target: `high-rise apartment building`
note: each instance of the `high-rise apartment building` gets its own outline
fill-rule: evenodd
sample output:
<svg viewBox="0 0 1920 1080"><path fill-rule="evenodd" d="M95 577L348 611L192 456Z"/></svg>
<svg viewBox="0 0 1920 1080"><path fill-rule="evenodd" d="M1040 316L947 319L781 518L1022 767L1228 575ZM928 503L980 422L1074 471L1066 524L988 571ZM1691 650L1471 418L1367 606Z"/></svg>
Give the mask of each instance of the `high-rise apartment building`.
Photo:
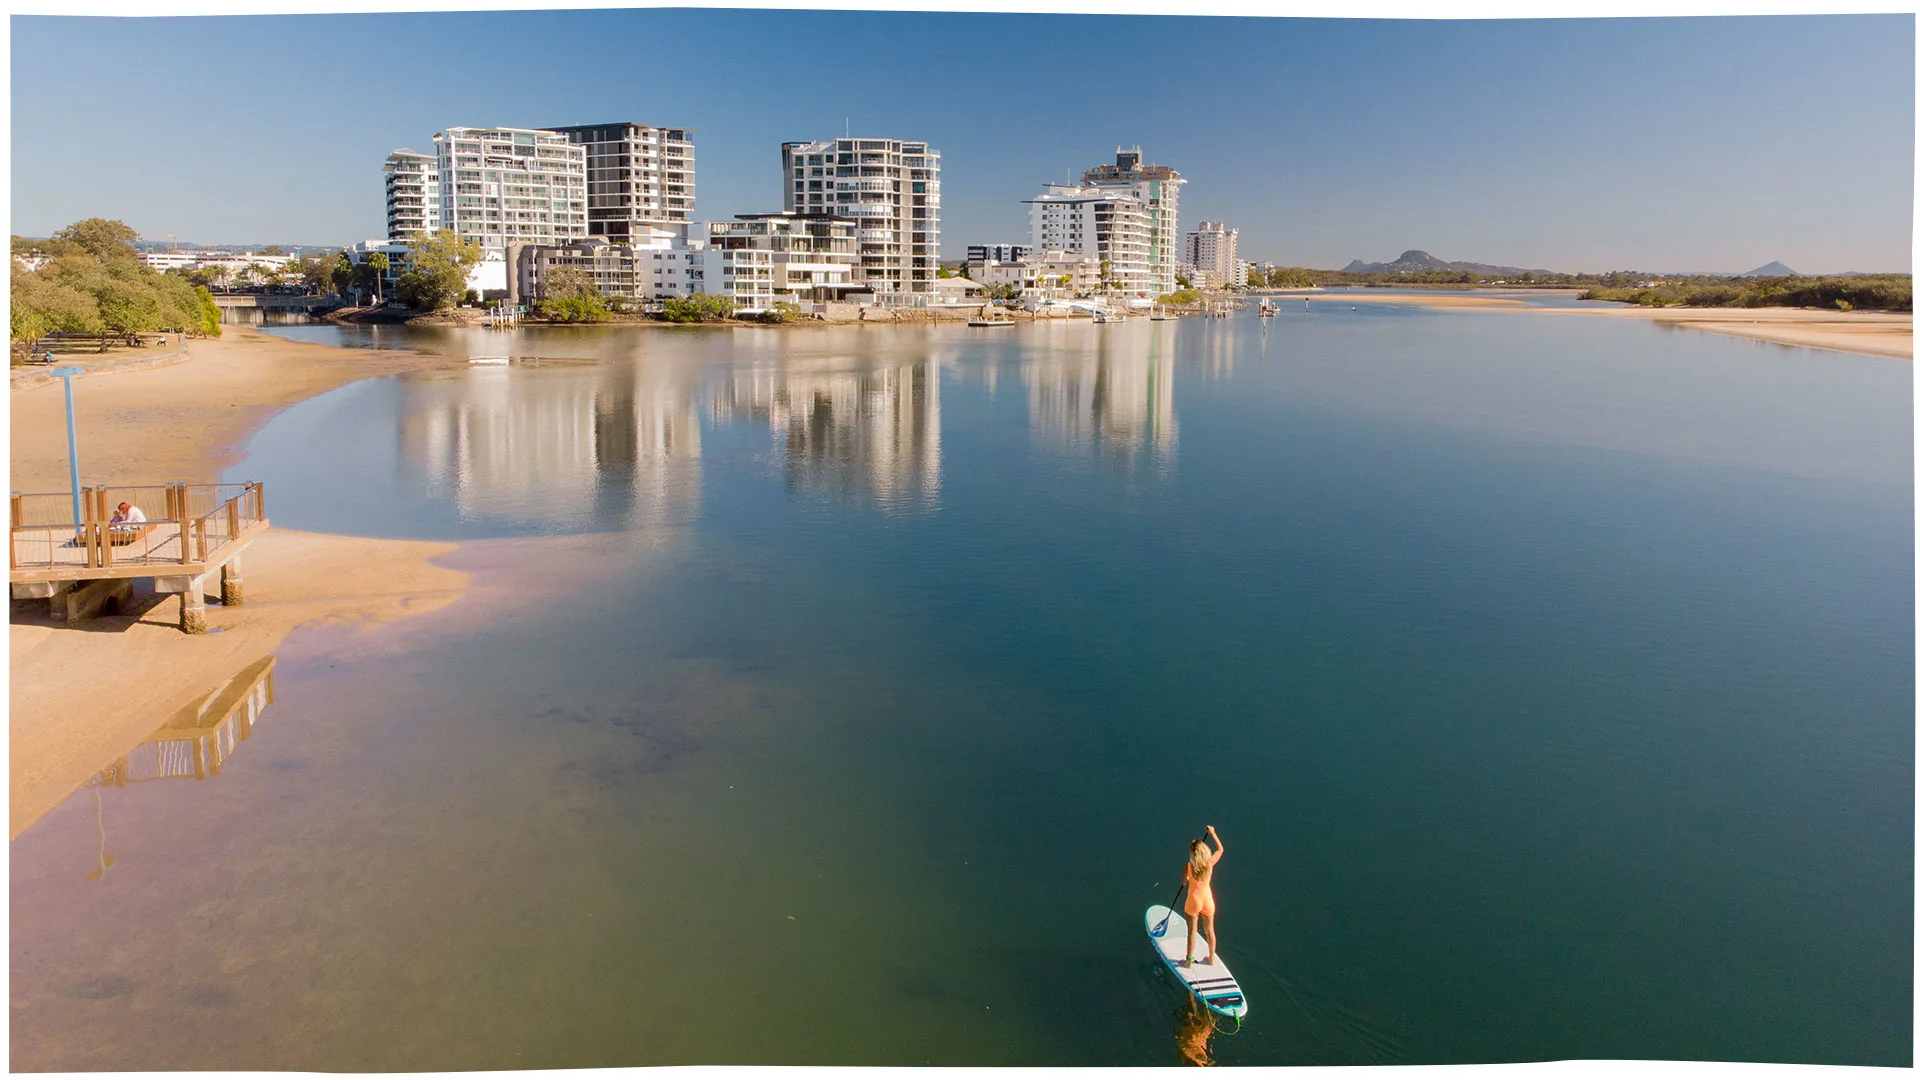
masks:
<svg viewBox="0 0 1920 1080"><path fill-rule="evenodd" d="M453 127L435 135L440 191L440 225L502 257L509 243L558 244L587 237L586 148L551 130Z"/></svg>
<svg viewBox="0 0 1920 1080"><path fill-rule="evenodd" d="M1175 264L1179 258L1178 205L1179 190L1184 181L1172 167L1141 165L1141 149L1117 150L1114 164L1089 168L1083 175L1083 186L1130 197L1140 203L1146 211L1148 236L1146 259L1153 296L1175 291Z"/></svg>
<svg viewBox="0 0 1920 1080"><path fill-rule="evenodd" d="M1192 266L1196 274L1195 284L1204 287L1228 287L1245 284L1245 270L1237 255L1237 230L1229 229L1221 222L1201 221L1196 231L1187 234L1184 261Z"/></svg>
<svg viewBox="0 0 1920 1080"><path fill-rule="evenodd" d="M417 232L431 232L440 228L440 194L438 158L402 148L389 155L383 167L387 217L387 236L389 240L403 241Z"/></svg>
<svg viewBox="0 0 1920 1080"><path fill-rule="evenodd" d="M854 219L857 256L855 283L864 285L885 302L927 293L937 274L939 248L940 154L926 143L886 139L844 138L813 142L794 142L782 144L784 207L788 212Z"/></svg>
<svg viewBox="0 0 1920 1080"><path fill-rule="evenodd" d="M1168 288L1158 289L1149 256L1151 238L1147 206L1122 191L1071 185L1047 185L1042 194L1028 201L1032 248L1042 251L1057 251L1095 257L1101 264L1102 284L1132 295L1159 296L1172 291L1172 266L1168 266Z"/></svg>
<svg viewBox="0 0 1920 1080"><path fill-rule="evenodd" d="M695 206L694 150L689 129L656 127L631 122L611 124L553 127L546 130L563 134L586 151L587 221L589 234L615 242L652 246L686 239Z"/></svg>

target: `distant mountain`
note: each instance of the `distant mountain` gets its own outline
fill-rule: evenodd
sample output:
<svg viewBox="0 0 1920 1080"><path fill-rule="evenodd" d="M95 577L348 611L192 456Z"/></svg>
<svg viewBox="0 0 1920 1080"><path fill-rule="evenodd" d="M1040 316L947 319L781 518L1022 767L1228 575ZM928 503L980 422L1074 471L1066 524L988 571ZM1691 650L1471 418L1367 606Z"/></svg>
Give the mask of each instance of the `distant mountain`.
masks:
<svg viewBox="0 0 1920 1080"><path fill-rule="evenodd" d="M1733 276L1757 277L1768 276L1801 276L1798 272L1788 267L1776 260L1765 265Z"/></svg>
<svg viewBox="0 0 1920 1080"><path fill-rule="evenodd" d="M1416 249L1403 252L1395 261L1388 263L1365 263L1356 259L1343 268L1344 273L1421 273L1439 271L1466 271L1480 274L1517 275L1528 273L1555 273L1553 271L1467 262L1451 262L1439 259L1426 251Z"/></svg>

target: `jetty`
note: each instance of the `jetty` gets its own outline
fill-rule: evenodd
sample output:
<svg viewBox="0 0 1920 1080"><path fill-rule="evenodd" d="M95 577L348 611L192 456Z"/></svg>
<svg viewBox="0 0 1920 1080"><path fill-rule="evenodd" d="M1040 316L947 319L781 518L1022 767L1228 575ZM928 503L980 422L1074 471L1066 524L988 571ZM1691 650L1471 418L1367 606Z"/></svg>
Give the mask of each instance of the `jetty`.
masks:
<svg viewBox="0 0 1920 1080"><path fill-rule="evenodd" d="M78 515L74 510L74 492L11 494L10 581L13 599L48 599L52 618L74 624L97 615L110 600L124 607L135 580L150 579L155 592L180 596L179 628L188 634L206 632L206 591L217 573L220 603L233 607L245 602L241 555L267 528L263 482L221 484L97 485L80 489ZM147 521L113 522L114 510L122 501L141 508Z"/></svg>

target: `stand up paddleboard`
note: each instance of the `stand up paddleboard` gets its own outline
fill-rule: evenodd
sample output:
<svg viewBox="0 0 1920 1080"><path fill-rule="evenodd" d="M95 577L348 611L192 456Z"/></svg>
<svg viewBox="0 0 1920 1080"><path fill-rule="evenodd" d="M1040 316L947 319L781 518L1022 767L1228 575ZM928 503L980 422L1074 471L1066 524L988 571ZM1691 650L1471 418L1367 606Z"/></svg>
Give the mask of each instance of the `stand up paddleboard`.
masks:
<svg viewBox="0 0 1920 1080"><path fill-rule="evenodd" d="M1187 924L1181 913L1171 911L1167 906L1156 904L1147 908L1145 923L1147 932L1168 968L1194 996L1216 1014L1238 1020L1247 1014L1248 1004L1239 984L1223 962L1216 958L1213 963L1204 964L1197 958L1191 967L1182 966L1186 951ZM1196 937L1196 952L1203 956L1207 947L1203 937ZM1164 929L1157 936L1154 930L1162 924L1165 919Z"/></svg>

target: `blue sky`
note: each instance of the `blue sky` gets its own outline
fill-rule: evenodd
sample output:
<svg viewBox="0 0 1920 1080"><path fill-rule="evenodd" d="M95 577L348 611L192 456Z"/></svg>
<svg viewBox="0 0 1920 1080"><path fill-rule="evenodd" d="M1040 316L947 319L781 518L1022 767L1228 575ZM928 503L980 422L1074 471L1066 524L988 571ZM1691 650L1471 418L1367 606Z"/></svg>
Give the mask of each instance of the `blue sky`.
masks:
<svg viewBox="0 0 1920 1080"><path fill-rule="evenodd" d="M431 150L431 135L449 125L526 126L627 120L695 129L699 218L779 209L779 143L842 134L927 139L944 153L943 257L961 257L966 243L1022 239L1026 198L1131 144L1185 175L1181 224L1220 218L1240 230L1243 257L1330 268L1421 247L1443 258L1560 269L1745 270L1776 258L1801 271L1910 270L1913 249L1914 21L1911 15L1429 22L1425 21L659 9L137 19L12 17L12 232L38 236L84 216L119 217L146 234L216 242L346 243L384 233L380 161L395 147Z"/></svg>

